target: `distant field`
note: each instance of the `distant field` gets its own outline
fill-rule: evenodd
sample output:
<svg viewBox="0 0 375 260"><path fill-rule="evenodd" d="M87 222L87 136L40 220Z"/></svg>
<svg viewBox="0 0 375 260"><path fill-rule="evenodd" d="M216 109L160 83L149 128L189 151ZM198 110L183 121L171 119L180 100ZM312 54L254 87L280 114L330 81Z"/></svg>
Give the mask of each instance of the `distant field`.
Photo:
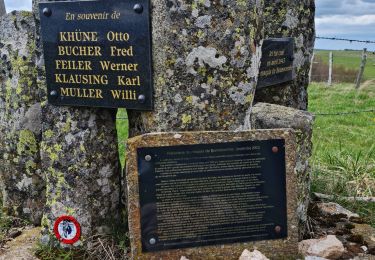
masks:
<svg viewBox="0 0 375 260"><path fill-rule="evenodd" d="M362 51L333 51L333 62L334 66L342 66L346 68L351 69L358 71L361 61ZM364 79L375 79L375 54L372 52L367 52L367 63L364 74ZM329 56L329 50L315 50L315 57L319 58L326 64L328 64Z"/></svg>

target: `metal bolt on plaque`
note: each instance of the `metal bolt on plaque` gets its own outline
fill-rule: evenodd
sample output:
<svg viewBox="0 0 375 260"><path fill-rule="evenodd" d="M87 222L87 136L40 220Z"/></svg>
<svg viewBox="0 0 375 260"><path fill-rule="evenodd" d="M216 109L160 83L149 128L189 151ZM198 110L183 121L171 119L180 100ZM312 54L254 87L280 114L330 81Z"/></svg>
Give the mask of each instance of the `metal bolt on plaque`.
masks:
<svg viewBox="0 0 375 260"><path fill-rule="evenodd" d="M144 103L146 98L145 95L140 95L138 96L138 100L140 103Z"/></svg>
<svg viewBox="0 0 375 260"><path fill-rule="evenodd" d="M151 238L149 241L149 242L151 245L155 245L156 243L156 239L155 238Z"/></svg>
<svg viewBox="0 0 375 260"><path fill-rule="evenodd" d="M143 12L143 6L140 4L135 4L133 9L134 9L135 12L140 14L141 13Z"/></svg>
<svg viewBox="0 0 375 260"><path fill-rule="evenodd" d="M274 153L278 153L279 150L278 147L274 146L273 148L272 146L272 152Z"/></svg>
<svg viewBox="0 0 375 260"><path fill-rule="evenodd" d="M56 98L58 94L56 90L52 90L50 93L51 96Z"/></svg>
<svg viewBox="0 0 375 260"><path fill-rule="evenodd" d="M149 160L150 162L152 158L151 155L146 155L145 158L145 160L149 162Z"/></svg>
<svg viewBox="0 0 375 260"><path fill-rule="evenodd" d="M44 8L43 10L43 14L48 17L50 17L52 13L51 9L49 8Z"/></svg>
<svg viewBox="0 0 375 260"><path fill-rule="evenodd" d="M280 226L276 226L275 229L275 231L278 235L280 233L282 228Z"/></svg>

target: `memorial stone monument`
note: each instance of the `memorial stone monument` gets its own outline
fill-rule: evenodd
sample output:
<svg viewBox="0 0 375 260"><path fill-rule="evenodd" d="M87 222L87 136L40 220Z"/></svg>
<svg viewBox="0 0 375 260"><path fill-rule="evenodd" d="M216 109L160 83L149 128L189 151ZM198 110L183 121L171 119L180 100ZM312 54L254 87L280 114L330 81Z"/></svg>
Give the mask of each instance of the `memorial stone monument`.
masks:
<svg viewBox="0 0 375 260"><path fill-rule="evenodd" d="M0 0L0 16L2 16L7 13L5 7L5 5L4 0Z"/></svg>
<svg viewBox="0 0 375 260"><path fill-rule="evenodd" d="M42 242L55 244L56 238L54 231L54 224L58 218L65 215L72 216L77 220L81 227L82 238L87 238L96 233L108 234L110 224L120 222L120 181L121 170L118 155L117 135L115 122L116 110L100 108L59 106L46 103L42 108L42 126L43 130L41 148L41 169L46 177L46 204L42 221L43 233ZM42 35L40 35L39 0L34 0L33 4L34 14L36 18L36 32L38 36L36 44L38 80L38 85L47 90L45 74L44 53L42 47ZM51 16L56 15L58 8L51 10ZM62 56L60 60L69 60L67 56ZM68 75L71 71L60 69L61 73L66 71ZM47 93L49 97L51 93Z"/></svg>
<svg viewBox="0 0 375 260"><path fill-rule="evenodd" d="M4 0L0 0L0 17L6 14L6 12Z"/></svg>
<svg viewBox="0 0 375 260"><path fill-rule="evenodd" d="M9 214L39 214L34 220L40 219L40 208L44 207L42 242L58 246L63 243L78 245L90 235L108 233L108 223L120 220L121 180L115 123L116 107L128 107L130 140L128 149L127 184L130 233L133 257L147 259L158 258L173 259L184 255L193 259L237 259L243 249L260 248L271 257L293 257L297 252L297 241L306 218L309 184L307 160L311 152L311 133L313 117L303 110L307 108L307 71L314 38L313 20L315 3L311 0L297 1L164 1L160 0L118 1L50 1L39 4L40 0L33 0L33 6L36 28L27 20L32 18L26 13L14 13L15 24L0 23L4 39L28 40L14 51L0 39L0 53L11 52L2 57L1 66L7 70L1 74L0 103L1 141L4 145L1 174L4 203L18 206ZM182 191L208 181L201 188L211 189L195 201L181 195L169 185L158 181L167 173L172 184L177 183L175 167L194 177L191 181L183 178L178 182ZM194 159L209 163L217 173L224 169L231 180L218 179L219 187L212 180L199 178ZM223 225L209 233L201 211L209 210L215 199L218 211L211 216ZM177 212L180 217L195 215L203 222L191 222L185 227L170 223L169 212ZM220 213L219 206L227 201L233 202L241 214ZM74 225L74 233L62 238L59 229L66 221ZM248 217L247 207L251 207L251 219L266 219L258 225L241 222L240 218ZM247 171L243 178L252 178L248 187L233 174L237 171ZM170 192L177 194L178 205L167 206ZM245 203L243 197L263 203L257 208ZM248 231L244 237L233 237L241 226ZM165 224L154 221L157 214L164 216ZM46 189L46 197L36 201L35 193L43 194ZM224 194L219 198L211 191L218 188ZM177 228L191 229L191 234L183 232ZM26 197L22 192L25 187L30 187ZM226 159L242 155L243 160ZM149 157L149 150L160 158ZM11 192L5 190L15 187L22 188ZM244 188L254 190L238 194ZM195 207L186 207L187 199ZM148 212L147 200L152 202ZM253 103L254 97L256 101L273 103ZM16 194L14 200L7 194ZM153 195L150 190L160 191ZM164 145L174 154L169 154ZM157 134L151 132L171 132Z"/></svg>
<svg viewBox="0 0 375 260"><path fill-rule="evenodd" d="M35 65L36 60L35 47L34 21L32 13L23 11L19 12L15 11L0 17L0 135L0 179L2 195L3 208L6 214L28 220L34 224L40 224L45 200L45 186L41 169L40 145L42 130L41 122L42 118L41 110L42 104L45 99L45 90L37 84L36 77L37 73Z"/></svg>

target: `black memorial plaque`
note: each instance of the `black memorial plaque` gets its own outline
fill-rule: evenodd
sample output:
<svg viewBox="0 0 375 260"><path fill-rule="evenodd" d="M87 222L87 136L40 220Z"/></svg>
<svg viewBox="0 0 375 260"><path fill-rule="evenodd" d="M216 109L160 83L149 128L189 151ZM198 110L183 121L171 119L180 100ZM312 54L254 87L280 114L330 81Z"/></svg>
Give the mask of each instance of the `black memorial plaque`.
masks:
<svg viewBox="0 0 375 260"><path fill-rule="evenodd" d="M125 107L129 109L152 110L153 100L151 58L151 45L149 0L99 0L97 1L69 1L47 2L39 4L41 24L41 31L44 51L48 96L48 101L54 105L82 106L115 108L120 107Z"/></svg>
<svg viewBox="0 0 375 260"><path fill-rule="evenodd" d="M294 55L294 38L272 38L264 40L262 50L263 55L262 56L260 69L257 88L258 89L279 84L293 80L295 76L293 65Z"/></svg>
<svg viewBox="0 0 375 260"><path fill-rule="evenodd" d="M137 149L139 176L139 186L141 213L141 224L142 246L144 252L148 252L191 247L263 240L281 239L287 237L286 173L285 156L285 140L276 139L272 140L175 146L148 148L141 148Z"/></svg>

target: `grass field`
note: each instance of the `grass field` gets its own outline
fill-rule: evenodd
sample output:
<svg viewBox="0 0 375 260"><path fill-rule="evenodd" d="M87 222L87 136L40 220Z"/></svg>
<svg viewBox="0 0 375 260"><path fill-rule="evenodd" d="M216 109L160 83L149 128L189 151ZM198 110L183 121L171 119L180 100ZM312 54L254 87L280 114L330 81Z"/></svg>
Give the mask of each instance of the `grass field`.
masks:
<svg viewBox="0 0 375 260"><path fill-rule="evenodd" d="M313 182L313 191L319 192L336 196L375 196L375 112L364 112L360 113L337 115L316 115L313 137L313 154L312 158ZM375 84L369 84L357 91L354 89L353 84L336 84L329 88L324 84L312 83L309 88L309 110L315 114L324 113L335 113L375 109ZM347 203L338 199L338 201L353 210L362 213L375 227L375 203Z"/></svg>
<svg viewBox="0 0 375 260"><path fill-rule="evenodd" d="M334 66L342 66L346 68L351 69L358 71L360 66L361 62L362 51L333 51L333 62ZM375 79L375 54L372 52L367 52L367 62L364 74L364 79ZM329 56L329 50L315 50L315 56L321 58L324 63L328 64Z"/></svg>

